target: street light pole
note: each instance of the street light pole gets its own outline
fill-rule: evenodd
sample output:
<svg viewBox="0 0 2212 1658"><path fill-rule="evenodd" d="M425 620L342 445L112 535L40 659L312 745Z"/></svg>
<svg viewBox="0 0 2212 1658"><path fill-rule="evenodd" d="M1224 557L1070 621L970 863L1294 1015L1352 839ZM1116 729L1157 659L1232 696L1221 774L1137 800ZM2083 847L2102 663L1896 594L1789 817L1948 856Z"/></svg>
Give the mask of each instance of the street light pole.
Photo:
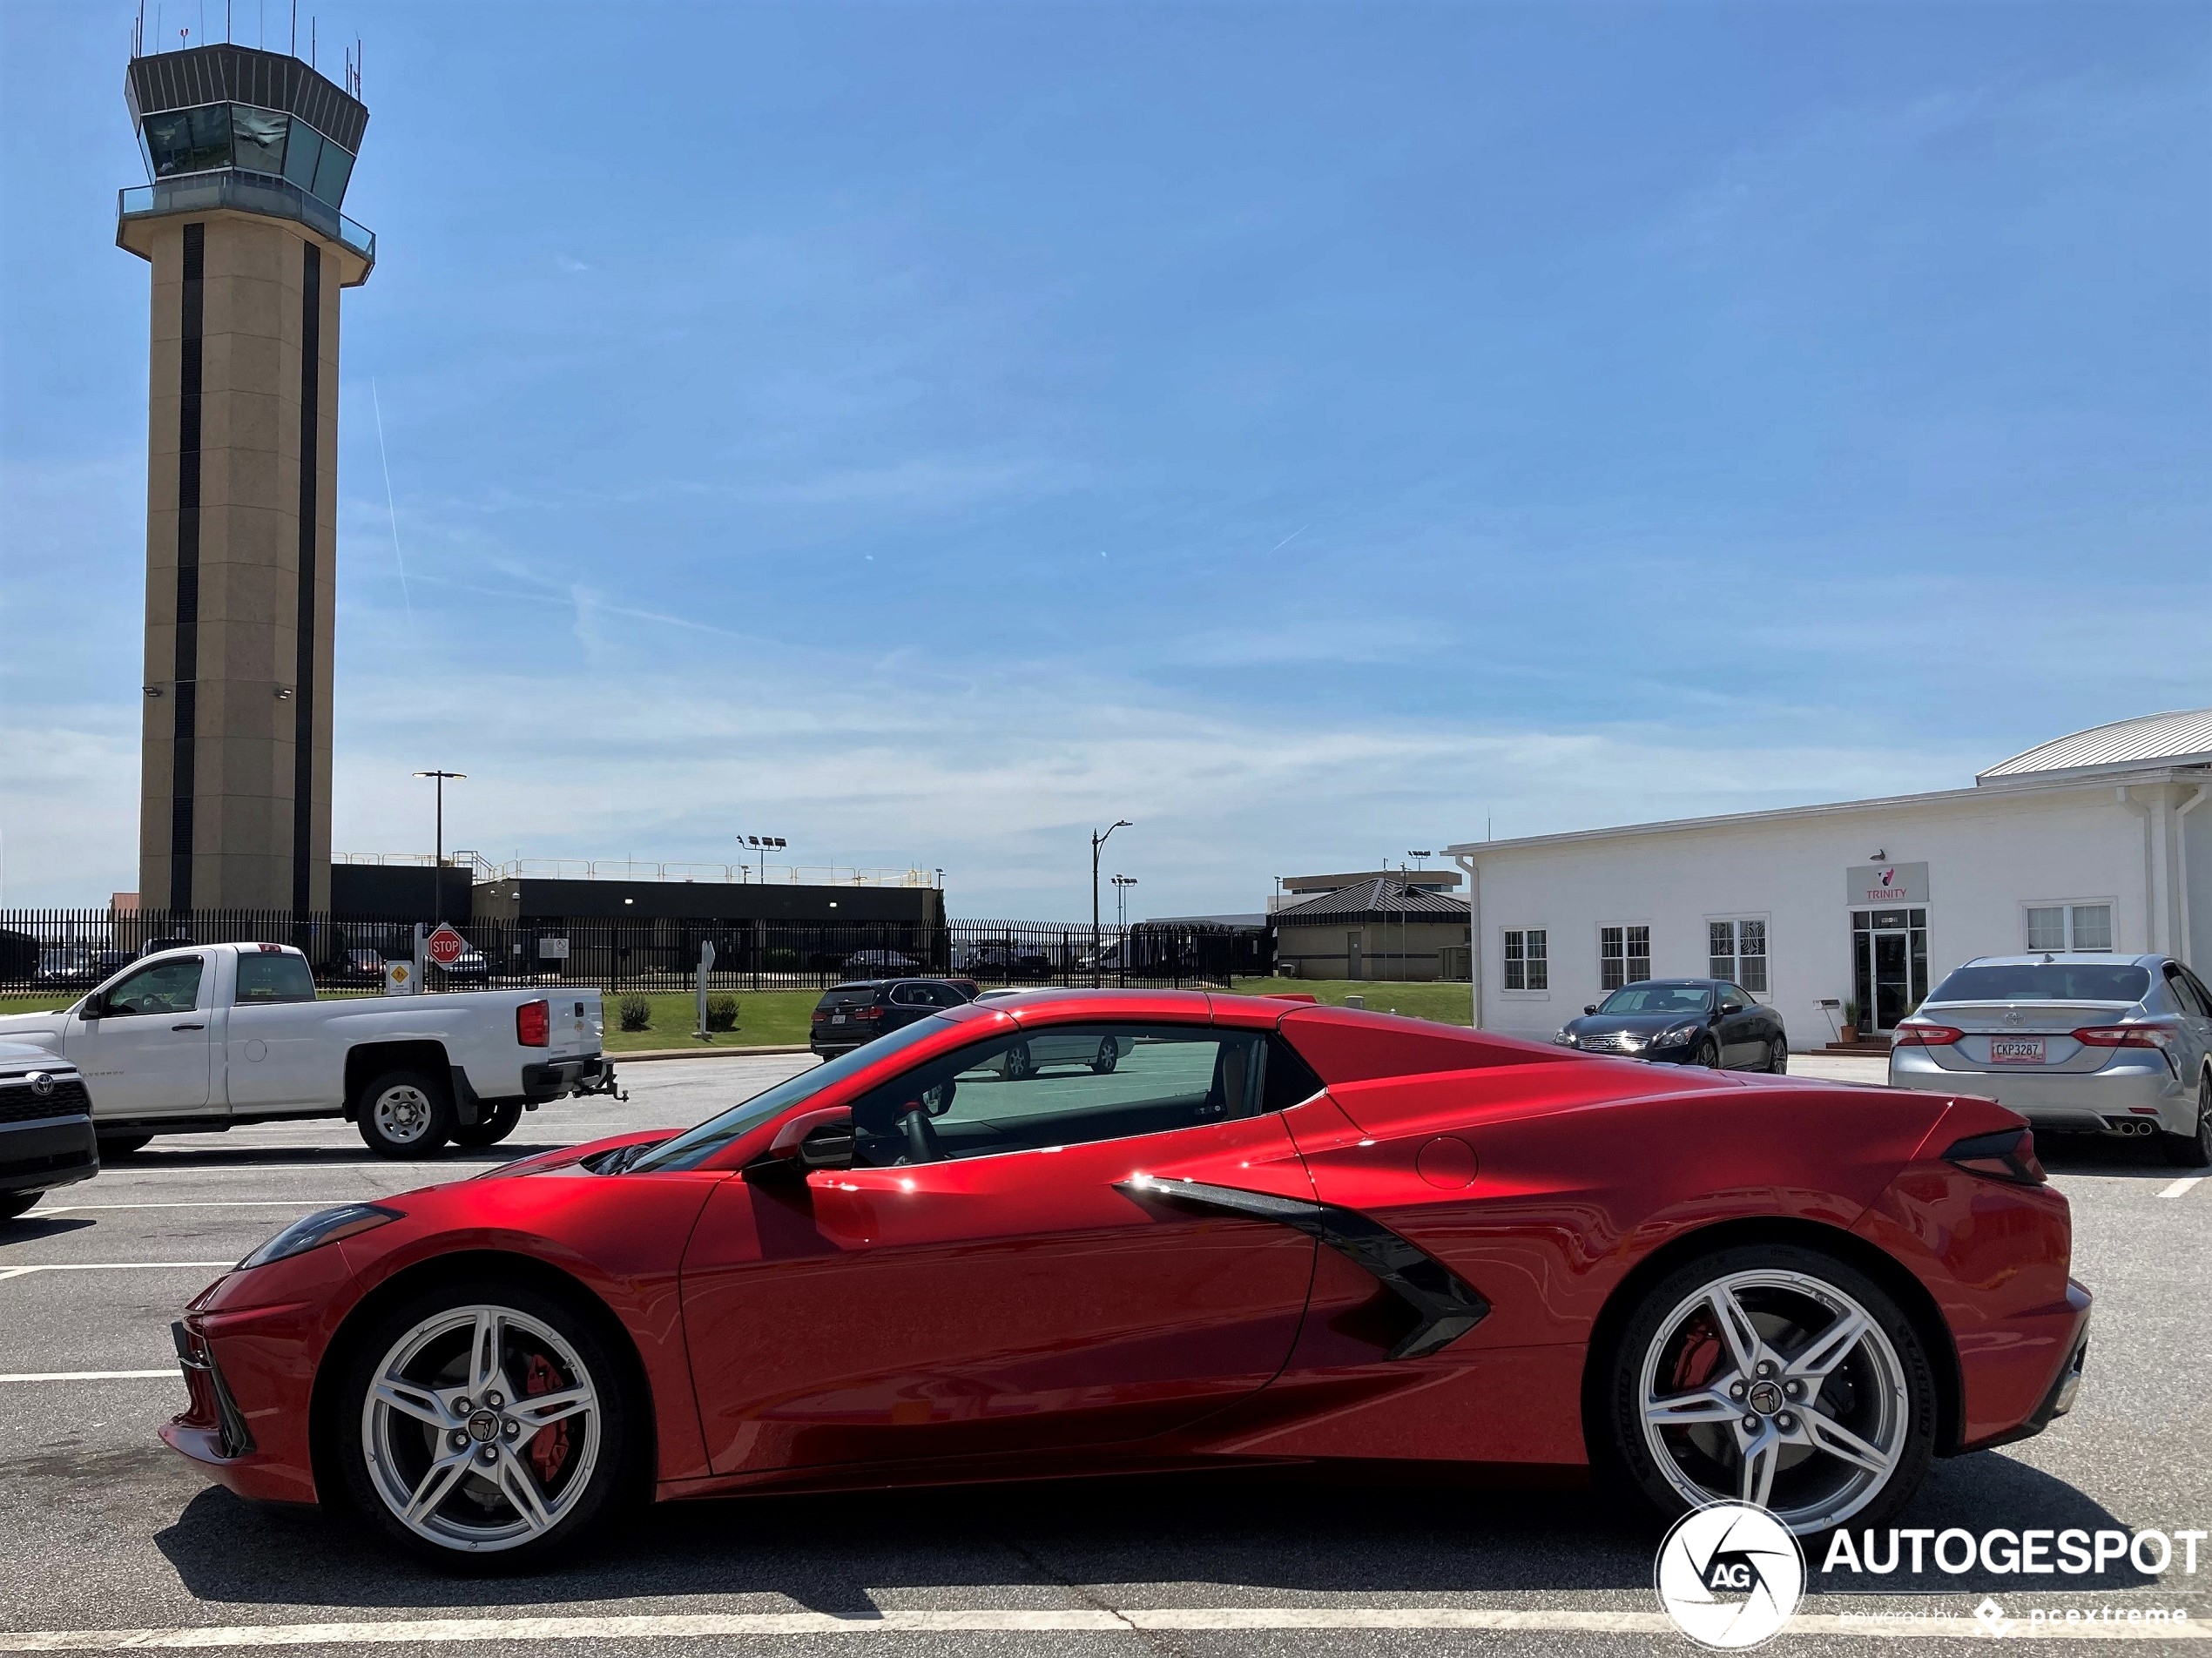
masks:
<svg viewBox="0 0 2212 1658"><path fill-rule="evenodd" d="M434 919L442 923L442 786L445 780L464 780L468 774L441 770L418 772L413 774L417 778L430 778L435 781L435 820L434 864Z"/></svg>
<svg viewBox="0 0 2212 1658"><path fill-rule="evenodd" d="M1117 979L1125 986L1128 969L1129 940L1126 917L1126 895L1128 888L1136 884L1138 879L1117 873L1110 879L1116 890L1117 927Z"/></svg>
<svg viewBox="0 0 2212 1658"><path fill-rule="evenodd" d="M1095 829L1091 834L1093 914L1092 938L1092 965L1093 987L1097 987L1101 982L1099 955L1100 945L1100 902L1099 882L1100 857L1102 846L1119 827L1134 826L1128 820L1118 820L1102 832Z"/></svg>

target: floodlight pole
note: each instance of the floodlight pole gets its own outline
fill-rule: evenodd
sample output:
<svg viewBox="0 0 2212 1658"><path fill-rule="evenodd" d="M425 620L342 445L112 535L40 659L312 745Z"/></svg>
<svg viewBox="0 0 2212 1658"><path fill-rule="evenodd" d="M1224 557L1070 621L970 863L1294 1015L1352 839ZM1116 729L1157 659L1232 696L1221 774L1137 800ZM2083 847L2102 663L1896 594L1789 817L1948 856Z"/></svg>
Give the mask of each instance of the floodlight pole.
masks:
<svg viewBox="0 0 2212 1658"><path fill-rule="evenodd" d="M1093 987L1097 987L1102 982L1099 957L1101 945L1100 930L1101 926L1099 882L1101 850L1114 831L1123 826L1134 826L1129 820L1118 820L1103 832L1094 830L1091 834L1093 919L1092 930L1092 968Z"/></svg>
<svg viewBox="0 0 2212 1658"><path fill-rule="evenodd" d="M442 924L442 786L445 780L463 780L468 774L441 770L415 772L415 778L435 778L436 793L434 864L434 919Z"/></svg>

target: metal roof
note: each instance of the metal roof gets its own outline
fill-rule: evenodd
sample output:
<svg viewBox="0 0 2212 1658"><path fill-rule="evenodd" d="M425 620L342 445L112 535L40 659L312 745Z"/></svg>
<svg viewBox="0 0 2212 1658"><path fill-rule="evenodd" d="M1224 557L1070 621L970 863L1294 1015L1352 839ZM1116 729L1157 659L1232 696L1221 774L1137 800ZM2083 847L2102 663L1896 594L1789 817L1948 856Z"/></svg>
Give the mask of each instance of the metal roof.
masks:
<svg viewBox="0 0 2212 1658"><path fill-rule="evenodd" d="M1412 921L1428 920L1465 923L1468 914L1467 900L1425 890L1394 875L1360 882L1351 887L1321 895L1275 912L1276 924L1297 926L1381 918Z"/></svg>
<svg viewBox="0 0 2212 1658"><path fill-rule="evenodd" d="M1977 782L2148 764L2179 765L2212 763L2212 707L2144 716L2095 727L2037 745L1978 774Z"/></svg>

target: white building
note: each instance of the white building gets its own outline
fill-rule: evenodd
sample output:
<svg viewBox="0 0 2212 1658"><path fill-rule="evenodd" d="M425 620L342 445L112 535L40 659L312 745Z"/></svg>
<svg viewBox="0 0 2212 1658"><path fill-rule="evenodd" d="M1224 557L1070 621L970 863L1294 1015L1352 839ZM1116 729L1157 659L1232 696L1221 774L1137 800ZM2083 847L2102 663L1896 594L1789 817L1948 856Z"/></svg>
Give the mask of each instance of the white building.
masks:
<svg viewBox="0 0 2212 1658"><path fill-rule="evenodd" d="M1475 1023L1504 1033L1545 1036L1620 983L1646 975L1730 978L1781 1011L1797 1049L1829 1042L1847 1002L1860 1007L1862 1029L1887 1031L1952 967L1976 955L2059 948L2169 953L2205 973L2212 962L2212 708L2130 719L2048 742L1979 774L1973 788L1454 846L1449 850L1470 877Z"/></svg>

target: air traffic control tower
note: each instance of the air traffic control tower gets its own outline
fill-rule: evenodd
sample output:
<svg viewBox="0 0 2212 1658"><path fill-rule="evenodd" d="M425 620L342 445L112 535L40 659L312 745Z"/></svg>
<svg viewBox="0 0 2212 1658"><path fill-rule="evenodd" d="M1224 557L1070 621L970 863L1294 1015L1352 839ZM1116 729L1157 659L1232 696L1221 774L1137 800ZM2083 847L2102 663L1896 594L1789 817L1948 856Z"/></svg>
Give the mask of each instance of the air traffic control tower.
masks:
<svg viewBox="0 0 2212 1658"><path fill-rule="evenodd" d="M152 265L140 877L142 910L324 909L329 905L336 440L341 289L362 285L374 265L374 237L340 212L368 118L352 70L350 91L289 55L223 43L133 57L125 93L152 183L120 192L117 242Z"/></svg>

